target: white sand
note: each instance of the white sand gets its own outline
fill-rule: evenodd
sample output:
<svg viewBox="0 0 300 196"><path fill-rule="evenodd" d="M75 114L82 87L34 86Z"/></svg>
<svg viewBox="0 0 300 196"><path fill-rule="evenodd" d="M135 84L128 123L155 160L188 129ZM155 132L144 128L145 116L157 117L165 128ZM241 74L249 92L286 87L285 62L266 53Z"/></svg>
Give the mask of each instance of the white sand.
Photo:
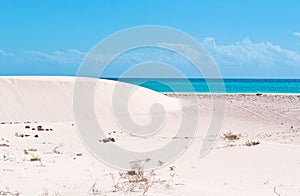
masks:
<svg viewBox="0 0 300 196"><path fill-rule="evenodd" d="M210 153L203 158L198 158L204 134L209 124L212 109L209 95L198 95L198 102L192 102L188 94L179 95L186 100L184 107L189 107L191 112L197 112L196 105L200 105L201 123L198 134L190 148L178 159L169 166L175 166L176 176L171 180L168 166L155 172L159 178L171 181L150 188L146 195L277 195L300 195L300 95L292 95L218 95L218 99L224 100L226 104L226 112L224 125L222 129L223 134L230 132L239 135L240 139L236 141L228 141L222 138L222 133L218 139L218 143ZM97 190L101 190L101 195L126 195L130 193L113 192L111 173L117 177L118 171L98 161L92 156L81 142L77 133L72 107L74 78L70 77L0 77L0 84L1 95L0 100L1 107L0 114L0 144L6 144L10 146L0 146L0 191L9 192L18 192L22 195L40 195L47 192L51 195L93 195L90 189L96 181ZM94 98L102 101L95 104L96 114L107 131L117 130L109 136L116 138L116 144L129 150L140 151L158 148L172 139L172 130L180 124L174 115L169 115L165 127L165 131L146 139L133 137L121 131L111 117L111 96L113 87L116 83L112 81L101 80L98 84ZM178 112L179 105L177 100L163 95L143 88L138 88L130 101L129 110L139 124L147 124L152 118L148 115L150 104L160 102L170 114ZM49 131L26 130L25 126L36 127L41 124L45 130L48 127ZM260 141L259 145L249 147L244 145L248 141ZM29 160L33 157L40 157L42 162ZM27 137L16 137L16 133L30 135ZM131 195L141 195L140 191ZM37 151L31 151L27 149L37 149ZM80 152L83 156L76 156ZM29 154L24 153L25 148Z"/></svg>

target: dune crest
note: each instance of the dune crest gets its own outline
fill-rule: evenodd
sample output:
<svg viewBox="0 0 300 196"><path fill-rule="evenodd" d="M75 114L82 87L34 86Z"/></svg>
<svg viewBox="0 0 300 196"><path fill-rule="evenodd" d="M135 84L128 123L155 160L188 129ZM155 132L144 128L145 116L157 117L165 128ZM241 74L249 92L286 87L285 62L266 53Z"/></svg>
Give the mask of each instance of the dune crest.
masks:
<svg viewBox="0 0 300 196"><path fill-rule="evenodd" d="M41 76L22 76L18 77L0 77L0 91L2 92L0 98L1 107L0 114L0 118L2 122L19 121L59 122L74 121L73 110L73 93L76 77ZM126 89L130 89L134 88L134 92L130 98L129 103L129 112L138 113L149 113L152 104L159 103L168 111L179 110L179 105L177 100L151 90L125 83L121 83L114 81L101 79L97 79L97 83L94 100L95 100L96 113L101 112L100 116L107 115L112 109L112 95L116 84L119 84Z"/></svg>

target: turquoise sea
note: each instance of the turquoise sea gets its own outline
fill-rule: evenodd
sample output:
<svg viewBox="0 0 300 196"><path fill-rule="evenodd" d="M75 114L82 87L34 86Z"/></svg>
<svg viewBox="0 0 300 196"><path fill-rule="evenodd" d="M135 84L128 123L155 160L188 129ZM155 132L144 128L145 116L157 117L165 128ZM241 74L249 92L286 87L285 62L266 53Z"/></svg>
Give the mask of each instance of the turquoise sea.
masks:
<svg viewBox="0 0 300 196"><path fill-rule="evenodd" d="M300 94L300 79L223 79L224 83L225 89L225 93L295 93ZM129 83L138 85L160 92L188 92L209 93L208 82L204 79L176 79L172 78L156 79L127 78L126 78L120 79L112 79L114 80L118 80ZM215 86L213 93L219 93L224 91L220 90L216 87L221 84L219 80L209 80L210 85Z"/></svg>

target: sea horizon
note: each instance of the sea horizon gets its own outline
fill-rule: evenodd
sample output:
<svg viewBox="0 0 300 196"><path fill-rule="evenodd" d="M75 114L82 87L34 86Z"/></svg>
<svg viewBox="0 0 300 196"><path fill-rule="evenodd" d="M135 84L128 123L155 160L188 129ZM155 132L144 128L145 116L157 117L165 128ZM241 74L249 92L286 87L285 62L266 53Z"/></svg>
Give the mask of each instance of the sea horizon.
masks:
<svg viewBox="0 0 300 196"><path fill-rule="evenodd" d="M212 78L207 79L201 78L140 78L101 78L106 79L125 82L145 87L155 91L160 92L171 93L169 92L186 93L194 92L197 93L251 93L264 93L291 94L300 94L300 79L276 79L266 78L268 79L256 78L258 79L250 78L245 79L239 78L222 78L220 79ZM210 91L208 87L207 82L208 82L215 86L214 90ZM222 80L224 84L225 90L222 87ZM218 90L218 85L220 86Z"/></svg>
<svg viewBox="0 0 300 196"><path fill-rule="evenodd" d="M205 93L238 94L255 94L259 93L268 94L300 94L300 79L294 78L205 78L164 78L148 78L134 77L130 78L104 77L100 77L100 79L104 79L124 82L144 87L158 92L165 93L170 93L174 92L179 93ZM16 76L8 75L1 75L0 77L48 77L46 76L53 77L57 76L60 77L77 77L73 75L14 75ZM207 83L208 82L215 86L214 90L209 90ZM225 91L223 88L222 81L224 83Z"/></svg>

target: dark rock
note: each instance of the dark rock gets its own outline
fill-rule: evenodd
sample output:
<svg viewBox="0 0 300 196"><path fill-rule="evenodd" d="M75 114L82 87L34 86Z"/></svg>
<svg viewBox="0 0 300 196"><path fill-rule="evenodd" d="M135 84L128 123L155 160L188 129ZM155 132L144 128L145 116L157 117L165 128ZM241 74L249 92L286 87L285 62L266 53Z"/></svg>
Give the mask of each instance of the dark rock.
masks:
<svg viewBox="0 0 300 196"><path fill-rule="evenodd" d="M106 143L109 142L115 142L115 139L110 137L108 138L106 138L98 141Z"/></svg>

